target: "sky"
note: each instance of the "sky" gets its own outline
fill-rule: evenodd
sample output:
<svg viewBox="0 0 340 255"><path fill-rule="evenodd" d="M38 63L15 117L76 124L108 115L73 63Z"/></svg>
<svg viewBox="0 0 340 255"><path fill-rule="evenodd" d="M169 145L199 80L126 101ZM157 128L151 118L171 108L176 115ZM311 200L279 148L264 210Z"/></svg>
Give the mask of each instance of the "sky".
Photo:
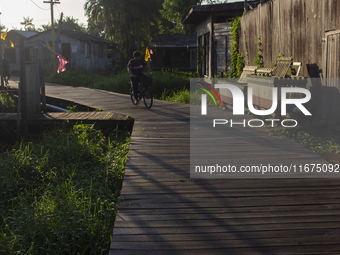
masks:
<svg viewBox="0 0 340 255"><path fill-rule="evenodd" d="M51 21L50 5L42 2L44 0L0 0L1 8L1 24L4 24L9 30L15 27L19 29L24 27L19 23L23 21L23 17L28 17L33 18L33 23L38 29L42 24L46 24ZM85 0L60 0L60 4L54 4L54 17L57 21L60 17L60 13L63 12L64 16L72 16L75 18L79 19L79 23L87 24L87 18L84 14L84 7ZM35 6L38 5L39 7Z"/></svg>
<svg viewBox="0 0 340 255"><path fill-rule="evenodd" d="M9 30L13 28L19 29L24 27L19 23L23 21L23 17L28 17L33 18L33 23L38 29L42 24L46 24L51 21L50 8L49 10L50 5L43 3L43 0L0 0L1 24L4 24ZM84 14L84 7L85 0L60 0L60 4L54 5L54 19L58 20L62 11L64 16L72 16L80 21L78 22L87 25L87 18ZM229 0L229 2L244 1L242 0Z"/></svg>

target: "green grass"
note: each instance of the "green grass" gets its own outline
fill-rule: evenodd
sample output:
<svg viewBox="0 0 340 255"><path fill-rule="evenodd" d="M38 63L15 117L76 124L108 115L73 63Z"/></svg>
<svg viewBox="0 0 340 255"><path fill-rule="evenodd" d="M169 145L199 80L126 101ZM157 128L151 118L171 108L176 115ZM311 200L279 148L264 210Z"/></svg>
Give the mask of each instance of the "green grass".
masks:
<svg viewBox="0 0 340 255"><path fill-rule="evenodd" d="M28 144L18 143L8 152L0 156L0 254L107 254L111 240L113 227L120 193L129 146L129 135L116 132L106 136L100 131L89 125L78 125L69 130L64 128L46 132L41 139L29 142Z"/></svg>
<svg viewBox="0 0 340 255"><path fill-rule="evenodd" d="M190 89L190 77L196 77L196 73L190 73L175 71L156 71L154 72L152 89L154 98L160 99L166 90L169 96L173 92L183 88ZM129 94L130 92L130 79L127 71L115 69L114 71L94 71L94 88L109 91L120 93ZM78 87L92 87L91 71L85 70L80 70L68 69L66 72L58 74L47 73L46 77L46 81L52 83Z"/></svg>
<svg viewBox="0 0 340 255"><path fill-rule="evenodd" d="M170 102L182 103L186 104L199 105L201 104L201 96L204 92L198 90L194 93L190 93L190 89L188 89L184 87L185 88L174 90L170 90L164 89L163 93L159 99ZM207 97L207 104L211 106L215 106L215 103L211 97ZM217 103L217 106L221 106L220 105L217 99L215 99Z"/></svg>
<svg viewBox="0 0 340 255"><path fill-rule="evenodd" d="M165 89L163 92L163 93L160 98L160 99L165 101L181 103L190 104L190 90L185 88L179 90L173 91Z"/></svg>
<svg viewBox="0 0 340 255"><path fill-rule="evenodd" d="M276 130L271 133L273 135L286 137L295 139L296 142L315 153L322 154L327 153L332 154L336 154L340 152L340 137L339 132L332 126L326 127L328 128L322 127L314 127L303 129L282 129Z"/></svg>
<svg viewBox="0 0 340 255"><path fill-rule="evenodd" d="M8 95L8 92L4 91L6 92L0 93L0 113L8 113L12 112L13 113L17 112L17 105L16 101L12 97Z"/></svg>

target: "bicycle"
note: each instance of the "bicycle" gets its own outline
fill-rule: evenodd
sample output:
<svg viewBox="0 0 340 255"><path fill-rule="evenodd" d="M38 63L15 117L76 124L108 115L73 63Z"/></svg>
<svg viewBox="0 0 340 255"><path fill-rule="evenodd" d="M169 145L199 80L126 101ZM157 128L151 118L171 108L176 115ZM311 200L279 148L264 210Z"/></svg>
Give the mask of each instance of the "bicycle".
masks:
<svg viewBox="0 0 340 255"><path fill-rule="evenodd" d="M152 107L153 101L152 92L151 88L152 82L151 76L150 75L146 77L150 77L150 83L146 84L146 82L142 82L141 79L138 83L138 93L139 91L138 97L137 95L138 100L144 100L144 105L145 103L146 108L150 109ZM131 85L130 90L131 100L134 105L138 105L138 101L136 99L134 95L134 91L133 86L131 81L130 83Z"/></svg>

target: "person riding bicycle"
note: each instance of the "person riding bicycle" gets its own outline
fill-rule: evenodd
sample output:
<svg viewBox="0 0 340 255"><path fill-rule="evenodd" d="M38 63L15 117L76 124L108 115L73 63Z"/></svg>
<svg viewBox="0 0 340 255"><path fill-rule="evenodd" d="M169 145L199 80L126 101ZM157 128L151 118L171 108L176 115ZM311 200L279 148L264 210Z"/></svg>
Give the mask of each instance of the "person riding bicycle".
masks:
<svg viewBox="0 0 340 255"><path fill-rule="evenodd" d="M146 67L146 68L152 76L153 74L153 73L149 66L147 64L142 58L141 60L141 53L137 51L136 50L133 54L134 58L129 61L128 66L128 70L130 75L130 79L132 83L134 91L134 96L138 103L139 100L138 95L138 84L142 79L143 83L146 80L147 76L143 74L143 68Z"/></svg>

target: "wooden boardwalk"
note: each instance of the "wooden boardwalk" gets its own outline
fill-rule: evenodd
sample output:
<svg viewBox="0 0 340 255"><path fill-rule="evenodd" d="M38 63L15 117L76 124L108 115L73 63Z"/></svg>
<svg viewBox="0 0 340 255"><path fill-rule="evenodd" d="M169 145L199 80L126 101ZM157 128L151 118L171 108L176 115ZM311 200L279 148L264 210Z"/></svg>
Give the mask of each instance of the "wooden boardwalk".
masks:
<svg viewBox="0 0 340 255"><path fill-rule="evenodd" d="M54 85L48 85L46 89L47 95L125 115L129 114L136 119L132 134L130 153L125 172L125 177L121 196L125 201L120 204L114 230L110 255L135 254L186 254L340 254L339 236L340 232L340 194L339 189L340 181L336 179L268 179L264 180L244 179L237 180L225 179L214 180L190 179L189 168L190 147L189 134L189 105L156 101L152 109L148 110L142 105L136 107L132 105L129 96L103 91ZM301 147L291 140L279 140L260 133L261 137L267 139L257 139L261 150L254 152L254 144L248 144L246 139L240 148L235 144L226 148L226 153L240 152L244 156L238 160L255 156L264 162L285 158L295 163L304 158L322 159ZM229 135L228 141L243 135L235 131Z"/></svg>
<svg viewBox="0 0 340 255"><path fill-rule="evenodd" d="M56 121L61 122L66 120L70 121L83 122L106 121L126 121L126 116L117 113L113 111L101 111L99 112L49 112L45 114L42 113L34 115L28 118L28 121L33 122L47 122ZM0 113L0 121L17 121L17 113Z"/></svg>

